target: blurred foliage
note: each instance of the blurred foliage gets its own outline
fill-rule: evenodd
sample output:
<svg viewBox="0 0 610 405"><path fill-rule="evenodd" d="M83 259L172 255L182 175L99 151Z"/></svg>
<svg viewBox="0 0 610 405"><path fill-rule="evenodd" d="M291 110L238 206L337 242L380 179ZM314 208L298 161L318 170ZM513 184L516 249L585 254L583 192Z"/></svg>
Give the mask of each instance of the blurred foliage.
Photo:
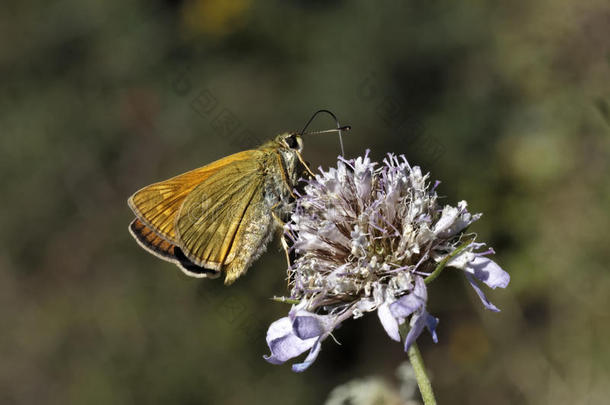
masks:
<svg viewBox="0 0 610 405"><path fill-rule="evenodd" d="M316 109L329 108L354 128L345 139L347 156L362 154L367 147L378 160L387 152L402 153L443 182L439 189L448 201L468 200L473 211L486 213L473 229L498 252L497 261L512 274L510 289L489 294L502 313L486 313L458 273L446 272L430 289L430 311L441 319L437 346L422 335L420 342L440 403L497 404L548 403L602 403L610 394L608 234L610 227L610 6L607 1L423 2L265 2L205 0L143 2L17 1L4 2L0 9L0 177L4 196L0 219L0 320L0 404L100 404L163 403L182 404L322 404L335 386L372 374L389 379L406 356L400 346L387 338L374 314L347 324L337 334L341 347L328 340L316 364L304 374L293 374L287 366L272 366L263 361L265 327L288 310L268 297L285 294L284 263L276 241L245 277L228 289L221 282L189 279L172 266L143 252L128 235L127 197L139 187L201 165L264 140L284 130L299 129ZM335 136L308 138L304 155L315 167L332 165L339 149ZM317 128L333 125L320 119Z"/></svg>

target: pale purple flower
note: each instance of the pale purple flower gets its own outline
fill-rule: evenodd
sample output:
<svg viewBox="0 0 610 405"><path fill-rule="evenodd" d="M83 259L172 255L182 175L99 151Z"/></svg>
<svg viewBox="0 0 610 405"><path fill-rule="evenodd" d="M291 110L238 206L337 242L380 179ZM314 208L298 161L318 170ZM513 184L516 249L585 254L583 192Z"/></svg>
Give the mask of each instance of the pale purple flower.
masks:
<svg viewBox="0 0 610 405"><path fill-rule="evenodd" d="M447 260L446 265L463 270L485 307L494 311L499 311L485 296L477 283L481 281L492 288L507 286L510 278L508 274L486 256L494 250L477 253L485 244L474 242L474 235L465 236L464 231L473 222L479 219L481 214L469 214L465 200L456 206L439 206L435 189L439 182L430 187L428 176L417 166L411 167L403 156L388 155L381 165L370 161L367 151L364 157L348 160L339 157L337 167L321 172L305 186L304 193L297 199L295 211L284 229L290 239L297 258L288 271L291 282L291 299L300 301L291 310L288 316L273 323L266 334L271 354L265 357L270 363L279 364L310 351L303 363L293 365L293 371L303 371L314 361L321 349L321 344L341 322L349 318L357 318L368 312L376 311L382 325L391 339L401 342L400 327L408 321L409 330L403 341L406 351L426 327L436 343L438 319L428 313L426 309L428 294L424 280L442 260Z"/></svg>

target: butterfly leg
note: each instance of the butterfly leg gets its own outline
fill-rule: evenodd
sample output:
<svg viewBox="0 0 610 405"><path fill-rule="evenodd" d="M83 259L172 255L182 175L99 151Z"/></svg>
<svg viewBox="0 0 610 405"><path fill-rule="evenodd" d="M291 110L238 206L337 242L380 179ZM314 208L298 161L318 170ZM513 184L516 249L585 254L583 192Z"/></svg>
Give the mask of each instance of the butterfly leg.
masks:
<svg viewBox="0 0 610 405"><path fill-rule="evenodd" d="M281 172L282 179L288 190L290 194L293 199L296 199L297 197L292 190L292 188L291 184L288 180L288 175L287 177L286 169L282 161L281 155L278 153L276 156L278 160L279 166L281 169L280 174ZM273 213L274 208L275 208L281 203L279 202L278 202L271 208ZM283 227L283 223L282 221L282 225Z"/></svg>
<svg viewBox="0 0 610 405"><path fill-rule="evenodd" d="M284 229L285 223L276 212L276 208L277 209L281 202L281 201L271 207L271 213L276 223L280 229L280 240L285 256L287 262L287 266L290 267L291 265L289 250L290 249L284 233Z"/></svg>
<svg viewBox="0 0 610 405"><path fill-rule="evenodd" d="M284 230L285 223L275 211L275 209L279 206L280 202L276 203L271 209L272 216L278 225L280 229L280 239L283 251L284 251L287 267L290 268L292 263L290 256L290 247L287 240L285 235ZM287 278L287 289L291 290L291 286L293 282L290 274Z"/></svg>
<svg viewBox="0 0 610 405"><path fill-rule="evenodd" d="M299 152L297 150L297 156L300 162L304 167L310 176L313 178L315 177L314 173L311 171L308 165L304 160Z"/></svg>

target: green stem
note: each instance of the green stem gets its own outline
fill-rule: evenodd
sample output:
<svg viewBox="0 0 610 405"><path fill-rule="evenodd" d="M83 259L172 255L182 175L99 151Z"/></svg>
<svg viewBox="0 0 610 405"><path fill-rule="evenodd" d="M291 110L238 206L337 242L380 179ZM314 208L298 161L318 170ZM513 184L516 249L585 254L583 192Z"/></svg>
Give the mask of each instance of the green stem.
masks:
<svg viewBox="0 0 610 405"><path fill-rule="evenodd" d="M421 354L416 343L414 341L409 348L408 353L409 359L415 373L420 392L425 405L437 405L430 381L427 375Z"/></svg>
<svg viewBox="0 0 610 405"><path fill-rule="evenodd" d="M284 303L288 304L295 305L300 303L300 300L296 299L293 299L285 297L279 297L275 296L270 299L276 302Z"/></svg>
<svg viewBox="0 0 610 405"><path fill-rule="evenodd" d="M430 381L427 375L422 357L416 342L413 342L408 350L408 356L415 373L420 392L425 405L436 405L436 402ZM464 243L440 261L432 273L424 279L425 283L428 284L435 280L440 274L450 260L462 252L471 245L473 241L471 240ZM406 323L403 323L401 330L401 334L406 336Z"/></svg>
<svg viewBox="0 0 610 405"><path fill-rule="evenodd" d="M435 280L440 274L446 265L451 259L459 254L472 244L473 240L469 240L471 241L466 242L452 252L448 255L440 262L438 264L432 273L424 279L425 283L428 284Z"/></svg>

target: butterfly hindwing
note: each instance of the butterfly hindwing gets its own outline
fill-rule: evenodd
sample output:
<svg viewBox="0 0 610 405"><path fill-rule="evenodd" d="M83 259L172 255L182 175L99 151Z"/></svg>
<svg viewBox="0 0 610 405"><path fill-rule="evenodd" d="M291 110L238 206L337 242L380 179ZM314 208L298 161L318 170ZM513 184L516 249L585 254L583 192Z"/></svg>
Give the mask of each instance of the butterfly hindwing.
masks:
<svg viewBox="0 0 610 405"><path fill-rule="evenodd" d="M220 271L206 269L191 262L184 254L180 248L162 238L137 218L131 222L129 229L130 233L145 250L159 258L175 264L185 273L190 276L201 278L215 278L220 275Z"/></svg>
<svg viewBox="0 0 610 405"><path fill-rule="evenodd" d="M225 259L228 264L225 269L226 273L225 284L230 284L235 281L238 277L244 274L253 261L257 259L266 249L267 244L273 236L273 229L276 224L271 213L271 209L262 192L253 195L252 200L245 211L242 217L234 237L234 241ZM259 207L268 207L266 212L261 212Z"/></svg>
<svg viewBox="0 0 610 405"><path fill-rule="evenodd" d="M261 201L263 194L264 170L260 167L264 160L264 152L257 152L260 154L251 159L232 163L220 169L197 186L187 197L182 206L176 222L176 230L179 243L187 257L196 264L207 268L220 270L230 263L233 257L230 253L236 245L240 245L237 236L239 231L245 224L245 218L252 207L257 207L261 210ZM269 212L260 212L261 217L270 216Z"/></svg>

